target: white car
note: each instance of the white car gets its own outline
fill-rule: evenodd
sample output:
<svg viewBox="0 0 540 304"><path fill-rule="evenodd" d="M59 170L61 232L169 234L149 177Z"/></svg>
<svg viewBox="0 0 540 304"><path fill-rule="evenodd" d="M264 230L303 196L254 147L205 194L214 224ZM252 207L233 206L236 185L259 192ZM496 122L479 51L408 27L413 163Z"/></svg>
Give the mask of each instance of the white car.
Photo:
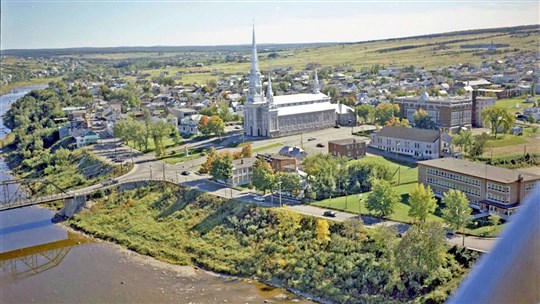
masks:
<svg viewBox="0 0 540 304"><path fill-rule="evenodd" d="M255 199L254 200L261 202L263 202L265 200L263 196L257 196L253 198Z"/></svg>

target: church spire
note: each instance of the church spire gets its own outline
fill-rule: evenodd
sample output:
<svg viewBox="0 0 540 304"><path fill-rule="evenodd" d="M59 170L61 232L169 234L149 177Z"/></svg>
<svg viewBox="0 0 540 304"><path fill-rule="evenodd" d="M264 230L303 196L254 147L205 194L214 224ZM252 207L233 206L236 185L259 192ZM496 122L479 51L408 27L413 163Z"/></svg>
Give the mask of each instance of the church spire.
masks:
<svg viewBox="0 0 540 304"><path fill-rule="evenodd" d="M257 101L258 102L262 101L263 97L261 78L261 74L260 74L258 62L257 49L255 35L255 29L253 24L252 48L251 68L251 72L249 78L249 85L248 102L252 103Z"/></svg>
<svg viewBox="0 0 540 304"><path fill-rule="evenodd" d="M266 100L269 106L270 107L272 107L274 105L273 100L273 93L271 81L271 77L269 73L268 78L268 83L266 95Z"/></svg>
<svg viewBox="0 0 540 304"><path fill-rule="evenodd" d="M315 73L313 83L312 93L315 94L321 93L320 92L320 86L317 73L317 71L315 68Z"/></svg>
<svg viewBox="0 0 540 304"><path fill-rule="evenodd" d="M252 44L252 51L251 68L251 72L252 74L260 72L259 71L258 59L256 43L255 32L254 23L253 25Z"/></svg>

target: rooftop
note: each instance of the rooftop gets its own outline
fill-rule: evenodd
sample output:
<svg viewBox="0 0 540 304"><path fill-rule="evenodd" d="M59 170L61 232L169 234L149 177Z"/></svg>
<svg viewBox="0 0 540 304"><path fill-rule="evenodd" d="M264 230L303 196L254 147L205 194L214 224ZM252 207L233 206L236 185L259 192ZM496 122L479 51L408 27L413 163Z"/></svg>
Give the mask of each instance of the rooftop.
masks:
<svg viewBox="0 0 540 304"><path fill-rule="evenodd" d="M364 142L366 141L355 138L346 138L348 139L332 140L327 143L331 144L329 143L340 145L345 145L357 143L366 143Z"/></svg>
<svg viewBox="0 0 540 304"><path fill-rule="evenodd" d="M431 130L415 128L411 128L394 126L386 126L374 135L378 136L396 138L406 140L411 140L425 142L435 142L439 137L439 130Z"/></svg>
<svg viewBox="0 0 540 304"><path fill-rule="evenodd" d="M336 111L336 106L328 101L324 102L310 104L306 104L294 106L290 106L282 107L278 108L278 116L283 116L299 114L309 113L329 110ZM305 95L311 95L310 93ZM317 95L316 93L312 95Z"/></svg>
<svg viewBox="0 0 540 304"><path fill-rule="evenodd" d="M441 158L425 161L419 161L418 164L420 164L445 170L451 171L479 178L485 178L496 182L505 183L511 183L517 181L521 176L524 181L529 181L540 180L540 175L537 175L525 172L483 164L478 162L473 162L461 159L451 158Z"/></svg>
<svg viewBox="0 0 540 304"><path fill-rule="evenodd" d="M313 94L311 93L300 93L302 94L298 94L284 95L274 96L274 102L278 107L283 106L287 106L287 104L301 102L309 102L326 100L330 101L330 97L322 93Z"/></svg>

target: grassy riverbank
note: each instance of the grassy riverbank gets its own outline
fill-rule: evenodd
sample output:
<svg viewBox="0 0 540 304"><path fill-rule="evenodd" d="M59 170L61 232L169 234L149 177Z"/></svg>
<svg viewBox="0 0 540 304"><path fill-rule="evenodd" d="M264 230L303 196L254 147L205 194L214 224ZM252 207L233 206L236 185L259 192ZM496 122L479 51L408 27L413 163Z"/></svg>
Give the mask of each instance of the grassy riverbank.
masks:
<svg viewBox="0 0 540 304"><path fill-rule="evenodd" d="M135 251L171 263L185 265L198 265L212 271L247 277L251 277L298 290L340 303L376 302L395 303L415 300L441 302L452 292L467 271L466 267L458 262L453 254L447 254L446 261L437 273L419 279L406 275L392 262L401 257L396 247L400 240L395 233L388 233L385 227L368 231L354 222L338 223L301 215L285 209L267 208L224 199L192 190L186 190L177 186L159 184L139 189L112 193L106 198L94 198L97 202L90 210L82 212L69 221L69 225L99 238L115 242Z"/></svg>

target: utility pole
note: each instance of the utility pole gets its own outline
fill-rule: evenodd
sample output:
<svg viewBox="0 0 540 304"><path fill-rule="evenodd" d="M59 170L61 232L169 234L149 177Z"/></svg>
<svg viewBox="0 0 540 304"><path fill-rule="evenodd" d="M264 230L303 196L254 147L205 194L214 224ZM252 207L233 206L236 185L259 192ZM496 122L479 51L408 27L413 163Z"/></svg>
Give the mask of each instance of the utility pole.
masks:
<svg viewBox="0 0 540 304"><path fill-rule="evenodd" d="M163 180L165 180L165 164L163 161L162 165L163 163Z"/></svg>
<svg viewBox="0 0 540 304"><path fill-rule="evenodd" d="M281 208L282 206L282 201L281 186L281 177L278 183L279 187L279 204Z"/></svg>
<svg viewBox="0 0 540 304"><path fill-rule="evenodd" d="M153 177L152 170L152 166L150 165L149 164L150 172L150 178L152 181Z"/></svg>
<svg viewBox="0 0 540 304"><path fill-rule="evenodd" d="M361 219L361 207L362 197L362 193L361 193L359 194L358 195L358 201L359 213L358 218Z"/></svg>

